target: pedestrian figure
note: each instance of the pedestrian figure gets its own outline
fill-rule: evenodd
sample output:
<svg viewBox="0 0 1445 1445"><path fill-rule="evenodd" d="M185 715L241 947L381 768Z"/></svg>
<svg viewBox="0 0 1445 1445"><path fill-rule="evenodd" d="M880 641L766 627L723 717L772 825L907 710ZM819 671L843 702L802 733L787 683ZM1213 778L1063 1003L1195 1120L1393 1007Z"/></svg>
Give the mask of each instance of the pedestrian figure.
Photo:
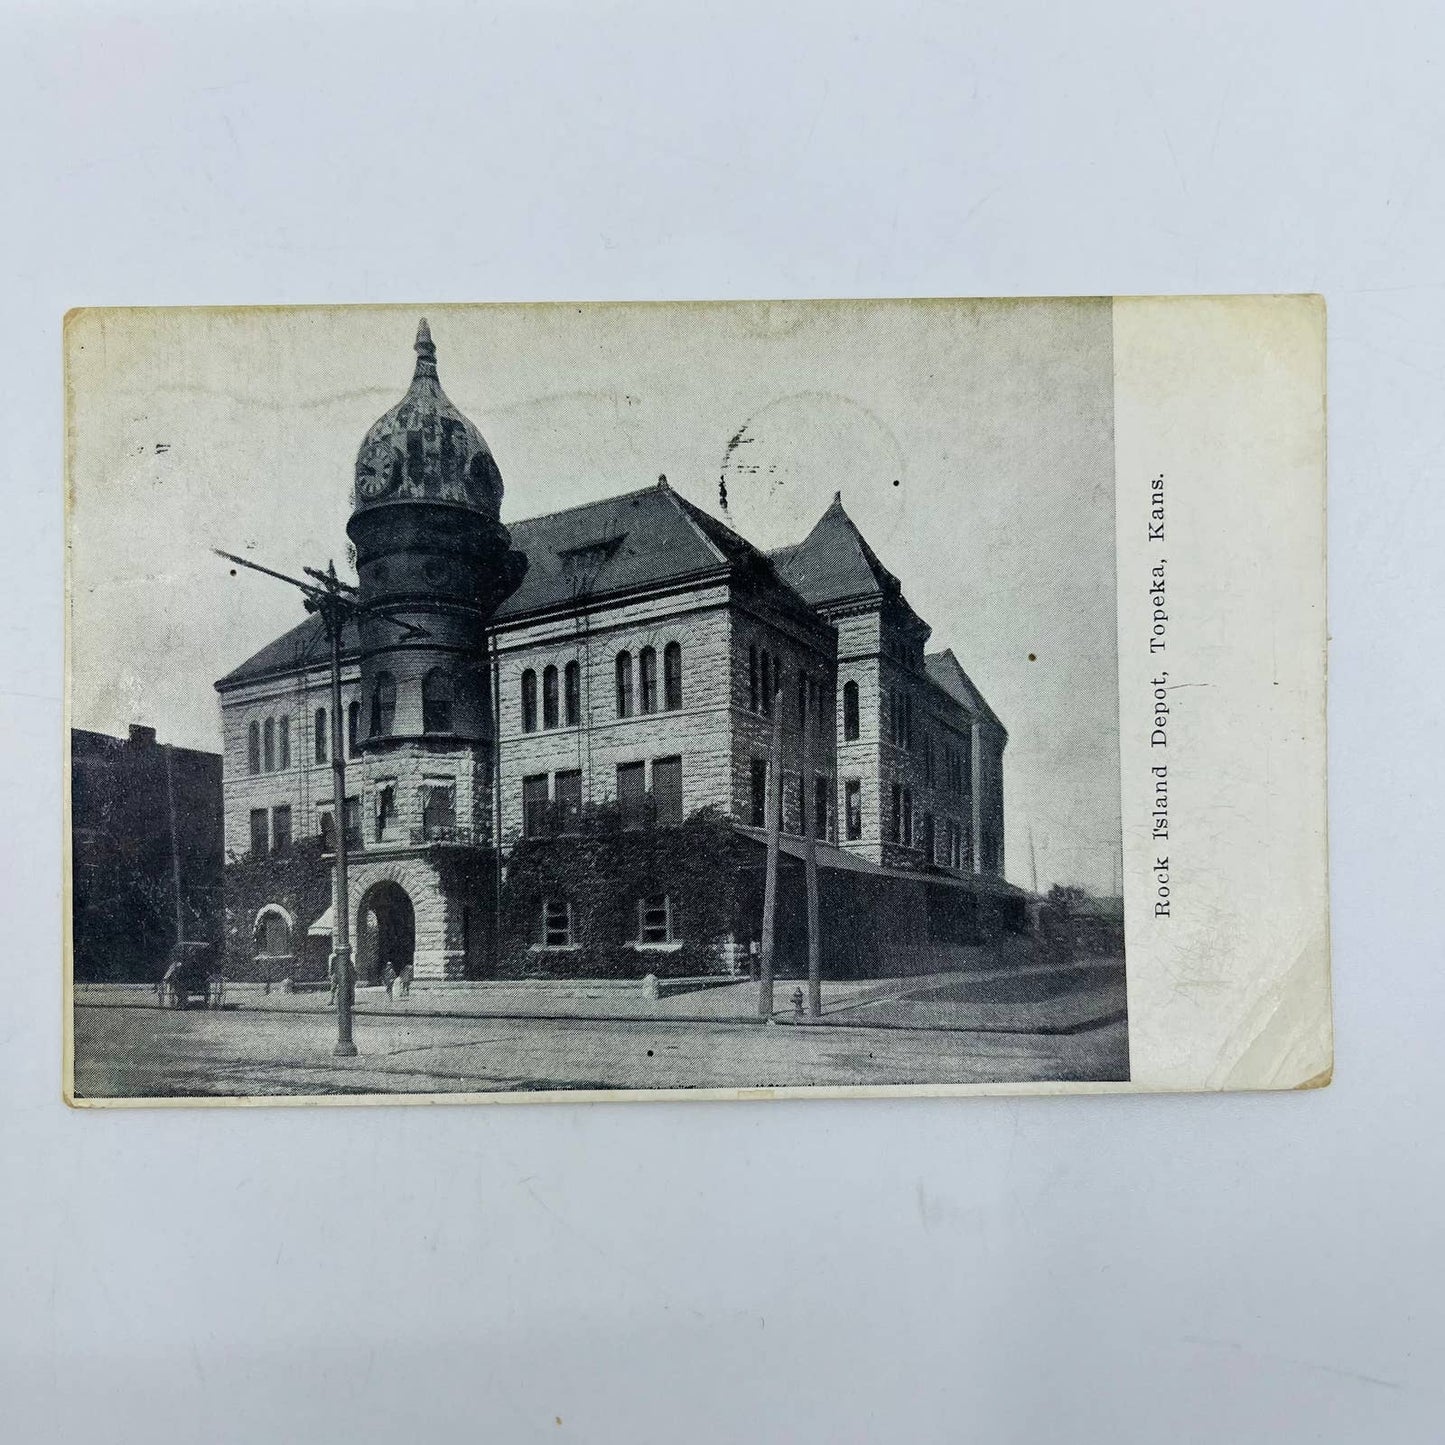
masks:
<svg viewBox="0 0 1445 1445"><path fill-rule="evenodd" d="M392 1000L394 996L393 991L397 976L397 972L389 961L384 965L383 976L383 982L388 1000Z"/></svg>
<svg viewBox="0 0 1445 1445"><path fill-rule="evenodd" d="M411 960L401 970L399 977L401 998L409 997L410 989L414 974L414 964Z"/></svg>
<svg viewBox="0 0 1445 1445"><path fill-rule="evenodd" d="M804 1014L804 996L801 987L797 987L792 996L792 1001L794 1008L794 1017L796 1021L802 1021Z"/></svg>

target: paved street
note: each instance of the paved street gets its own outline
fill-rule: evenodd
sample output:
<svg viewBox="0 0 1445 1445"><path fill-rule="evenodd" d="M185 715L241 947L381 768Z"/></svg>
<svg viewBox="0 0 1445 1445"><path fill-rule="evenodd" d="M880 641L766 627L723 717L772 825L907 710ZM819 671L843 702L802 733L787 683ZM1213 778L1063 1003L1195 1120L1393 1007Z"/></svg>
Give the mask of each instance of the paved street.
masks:
<svg viewBox="0 0 1445 1445"><path fill-rule="evenodd" d="M154 1008L82 1006L76 1009L76 1086L79 1097L449 1092L608 1088L677 1088L799 1085L1121 1079L1127 1071L1126 1033L1121 1020L1065 1034L974 1033L898 1028L651 1020L506 1018L363 1014L356 1021L357 1059L336 1059L329 1053L336 1031L331 1016L313 1011L164 1011Z"/></svg>

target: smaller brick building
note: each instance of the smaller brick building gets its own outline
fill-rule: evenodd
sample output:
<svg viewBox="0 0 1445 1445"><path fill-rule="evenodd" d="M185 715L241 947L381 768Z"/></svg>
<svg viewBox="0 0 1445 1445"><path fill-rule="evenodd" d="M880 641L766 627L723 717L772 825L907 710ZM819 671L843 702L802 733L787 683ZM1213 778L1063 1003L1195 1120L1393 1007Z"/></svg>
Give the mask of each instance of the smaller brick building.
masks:
<svg viewBox="0 0 1445 1445"><path fill-rule="evenodd" d="M217 754L158 743L155 729L134 724L125 739L76 728L71 733L72 908L74 976L77 982L157 982L179 931L184 941L219 942L222 880L222 758Z"/></svg>

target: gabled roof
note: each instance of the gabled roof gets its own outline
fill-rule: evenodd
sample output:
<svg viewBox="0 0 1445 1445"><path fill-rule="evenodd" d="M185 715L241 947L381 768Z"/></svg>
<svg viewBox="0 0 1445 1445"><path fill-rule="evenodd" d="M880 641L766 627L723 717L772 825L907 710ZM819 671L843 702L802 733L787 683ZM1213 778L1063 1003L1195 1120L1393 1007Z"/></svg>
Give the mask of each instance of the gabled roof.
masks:
<svg viewBox="0 0 1445 1445"><path fill-rule="evenodd" d="M926 673L932 681L967 710L988 720L1007 737L1007 730L959 663L951 649L929 654L925 658Z"/></svg>
<svg viewBox="0 0 1445 1445"><path fill-rule="evenodd" d="M528 569L519 589L497 609L496 619L503 622L537 611L572 605L582 598L598 598L711 572L743 571L754 573L778 587L776 573L766 556L736 533L678 495L664 480L649 488L508 525L513 548L527 555ZM780 587L794 606L812 612L789 586Z"/></svg>
<svg viewBox="0 0 1445 1445"><path fill-rule="evenodd" d="M801 543L776 550L770 554L781 575L808 601L815 605L867 597L901 597L901 586L896 576L883 565L842 506L841 493L836 493L831 505Z"/></svg>
<svg viewBox="0 0 1445 1445"><path fill-rule="evenodd" d="M324 625L319 617L311 616L272 642L220 679L215 685L218 690L226 690L244 683L328 666L330 652ZM342 662L354 659L360 653L355 623L345 623L342 636Z"/></svg>

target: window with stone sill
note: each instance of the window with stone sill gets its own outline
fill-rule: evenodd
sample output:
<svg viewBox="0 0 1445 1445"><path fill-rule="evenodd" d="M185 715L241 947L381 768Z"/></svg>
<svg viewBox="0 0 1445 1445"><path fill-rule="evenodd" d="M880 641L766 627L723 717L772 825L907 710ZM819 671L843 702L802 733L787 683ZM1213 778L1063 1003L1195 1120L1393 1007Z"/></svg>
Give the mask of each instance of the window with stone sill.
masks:
<svg viewBox="0 0 1445 1445"><path fill-rule="evenodd" d="M378 785L376 793L375 816L376 841L380 843L392 841L396 830L397 803L395 783L388 781Z"/></svg>
<svg viewBox="0 0 1445 1445"><path fill-rule="evenodd" d="M566 948L574 945L572 907L569 899L548 896L542 901L540 946L544 948Z"/></svg>
<svg viewBox="0 0 1445 1445"><path fill-rule="evenodd" d="M422 835L424 841L446 840L456 835L455 785L448 781L435 781L422 784L421 792L422 814Z"/></svg>
<svg viewBox="0 0 1445 1445"><path fill-rule="evenodd" d="M642 946L662 946L674 943L669 895L656 895L638 900L638 924L637 945Z"/></svg>

